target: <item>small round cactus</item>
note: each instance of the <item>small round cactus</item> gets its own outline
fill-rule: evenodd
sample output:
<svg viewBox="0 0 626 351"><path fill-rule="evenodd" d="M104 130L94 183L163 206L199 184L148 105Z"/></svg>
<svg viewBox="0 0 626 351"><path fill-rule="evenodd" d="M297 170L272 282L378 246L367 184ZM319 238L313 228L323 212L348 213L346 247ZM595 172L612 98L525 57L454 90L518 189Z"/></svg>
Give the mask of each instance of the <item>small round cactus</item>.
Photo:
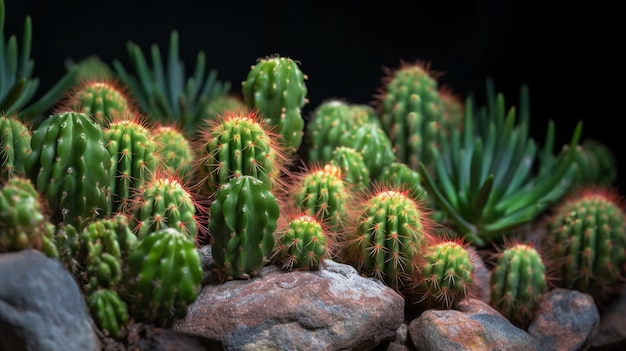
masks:
<svg viewBox="0 0 626 351"><path fill-rule="evenodd" d="M169 326L175 321L183 317L187 311L187 306L195 300L201 288L202 273L201 260L193 241L184 234L174 228L165 228L158 231L151 233L140 240L138 247L128 256L128 277L124 280L130 284L126 292L131 302L129 305L132 317L142 321L160 326Z"/></svg>
<svg viewBox="0 0 626 351"><path fill-rule="evenodd" d="M544 239L544 244L549 248L547 252L556 262L557 285L564 288L575 289L593 296L597 304L601 305L615 290L620 282L624 279L626 271L626 214L621 196L610 188L597 186L589 186L578 189L563 199L561 204L553 208L553 212L547 219L548 233Z"/></svg>
<svg viewBox="0 0 626 351"><path fill-rule="evenodd" d="M500 313L518 327L525 328L534 316L535 311L545 290L547 289L548 279L545 262L541 254L533 244L506 240L504 250L500 250L495 253L496 265L492 272L490 283L490 305L497 309Z"/></svg>
<svg viewBox="0 0 626 351"><path fill-rule="evenodd" d="M174 126L160 125L153 129L152 136L156 144L156 150L161 166L157 167L164 169L173 174L182 180L190 179L192 173L195 160L195 154L190 141L181 130Z"/></svg>
<svg viewBox="0 0 626 351"><path fill-rule="evenodd" d="M62 109L67 110L84 113L93 117L96 122L104 128L116 115L124 113L127 108L131 108L131 101L124 88L118 83L111 79L99 80L87 81L79 85L68 93L67 100L68 98L67 106Z"/></svg>
<svg viewBox="0 0 626 351"><path fill-rule="evenodd" d="M436 242L428 245L424 251L424 259L421 265L421 278L418 284L418 289L422 295L422 302L429 308L449 309L457 302L470 296L471 290L474 283L472 258L462 238L456 239L449 239L445 237Z"/></svg>
<svg viewBox="0 0 626 351"><path fill-rule="evenodd" d="M315 270L319 268L325 258L330 257L329 245L331 241L327 237L328 234L323 224L314 217L306 213L302 213L298 215L288 216L285 224L278 229L276 249L277 259L283 269L288 270L296 269L307 270Z"/></svg>

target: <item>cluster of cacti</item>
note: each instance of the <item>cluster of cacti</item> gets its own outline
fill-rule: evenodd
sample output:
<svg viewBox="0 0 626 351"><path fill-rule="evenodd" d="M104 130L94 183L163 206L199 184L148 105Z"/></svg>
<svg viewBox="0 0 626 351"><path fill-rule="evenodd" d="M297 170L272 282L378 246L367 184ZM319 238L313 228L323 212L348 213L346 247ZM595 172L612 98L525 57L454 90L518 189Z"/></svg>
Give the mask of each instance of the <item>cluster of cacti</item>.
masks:
<svg viewBox="0 0 626 351"><path fill-rule="evenodd" d="M523 86L519 108L508 108L488 80L486 106L479 106L472 96L464 101L441 84L425 64L404 64L387 72L383 86L372 105L350 103L340 98L327 99L314 108L308 119L302 116L309 90L298 60L279 56L261 58L249 70L241 89L242 99L230 93L230 84L218 82L215 69L205 75L205 55L200 53L192 76L187 77L178 55L178 33L173 30L166 62L162 62L158 47L153 46L150 66L136 43L128 42L128 55L137 75L129 74L119 60L113 63L114 70L94 58L68 65L67 75L41 101L26 107L36 87L29 55L31 21L26 19L23 50L18 54L15 39L0 38L0 217L0 252L33 248L61 261L78 282L96 325L114 338L122 338L130 320L167 326L183 316L200 291L203 273L198 250L203 244L202 236L208 234L218 281L255 278L267 264L278 264L284 271L323 269L325 259L353 265L362 275L377 278L405 296L416 296L421 307L447 309L474 295L476 259L468 245L484 249L495 244L488 266L492 268L489 284L490 304L518 326L527 327L554 271L554 285L589 293L600 306L626 277L626 216L620 195L605 188L616 181L616 156L603 144L590 140L579 145L583 125L579 123L568 144L554 155L555 125L549 122L543 149L531 138L528 90ZM524 231L550 209L552 213L540 224L547 230L538 247L520 240L505 241L505 234ZM575 188L585 185L597 186L566 197ZM31 123L45 110L51 114L38 123ZM0 30L4 20L4 1L0 0ZM299 171L289 167L302 160Z"/></svg>

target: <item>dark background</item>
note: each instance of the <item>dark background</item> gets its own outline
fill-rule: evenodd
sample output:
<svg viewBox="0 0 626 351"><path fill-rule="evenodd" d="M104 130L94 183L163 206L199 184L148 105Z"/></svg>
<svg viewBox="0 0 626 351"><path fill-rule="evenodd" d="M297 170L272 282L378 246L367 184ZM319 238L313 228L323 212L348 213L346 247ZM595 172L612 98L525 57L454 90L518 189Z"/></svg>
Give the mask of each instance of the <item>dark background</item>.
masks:
<svg viewBox="0 0 626 351"><path fill-rule="evenodd" d="M231 81L235 92L240 92L240 84L257 58L275 53L300 60L302 71L308 75L309 103L303 111L307 115L324 99L338 97L357 103L369 103L381 84L383 66L394 68L403 60L411 62L418 59L430 62L432 70L446 72L439 80L461 96L472 92L484 103L485 79L490 76L511 105L516 105L521 84L529 83L531 97L531 134L541 143L549 119L556 120L557 145L567 143L578 121L584 120L583 138L592 138L607 144L619 158L619 184L626 184L625 157L621 155L624 141L621 120L625 118L621 80L623 69L618 50L625 42L618 40L618 23L610 18L617 10L583 2L557 7L541 1L384 1L380 2L342 1L162 1L6 0L6 17L5 33L21 36L24 18L29 14L33 22L32 56L35 60L35 76L41 79L39 95L48 90L65 71L64 62L69 58L77 61L94 53L109 64L116 58L129 68L125 42L132 40L146 50L155 42L164 50L173 28L179 31L181 57L191 72L198 51L206 52L208 66L218 70L220 79Z"/></svg>

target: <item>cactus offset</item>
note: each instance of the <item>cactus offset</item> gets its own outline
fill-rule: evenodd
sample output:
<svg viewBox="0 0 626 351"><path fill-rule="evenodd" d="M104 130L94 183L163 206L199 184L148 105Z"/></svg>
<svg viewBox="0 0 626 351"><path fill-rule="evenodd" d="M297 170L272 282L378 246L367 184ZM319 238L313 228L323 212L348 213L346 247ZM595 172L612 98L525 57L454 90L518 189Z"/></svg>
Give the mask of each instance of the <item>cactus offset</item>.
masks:
<svg viewBox="0 0 626 351"><path fill-rule="evenodd" d="M281 265L282 269L289 270L295 269L310 270L317 270L325 259L330 257L329 245L331 240L327 239L327 232L323 224L314 217L304 213L297 215L286 215L286 223L279 228L277 236L276 251L277 260Z"/></svg>
<svg viewBox="0 0 626 351"><path fill-rule="evenodd" d="M274 247L274 239L273 235L280 213L278 203L267 184L251 176L236 176L221 187L216 193L214 202L210 205L210 218L208 224L209 230L213 238L212 247L212 254L222 279L248 279L257 275L259 271L268 261L268 257Z"/></svg>
<svg viewBox="0 0 626 351"><path fill-rule="evenodd" d="M95 218L107 216L111 211L109 170L111 166L111 157L105 145L103 129L85 113L66 112L52 115L44 121L34 130L31 141L32 151L28 156L25 163L25 171L37 189L47 200L50 207L53 211L52 222L71 224L80 228Z"/></svg>
<svg viewBox="0 0 626 351"><path fill-rule="evenodd" d="M548 254L555 260L560 260L557 270L559 280L555 283L563 288L575 289L593 296L597 304L602 304L611 294L625 277L626 271L626 214L621 196L605 187L594 187L586 186L572 193L553 209L547 220L548 232L543 242L549 249Z"/></svg>
<svg viewBox="0 0 626 351"><path fill-rule="evenodd" d="M28 127L14 116L10 117L4 115L0 115L0 180L6 180L14 176L24 176L25 172L24 165L27 155L32 152L31 143L31 133Z"/></svg>
<svg viewBox="0 0 626 351"><path fill-rule="evenodd" d="M245 81L241 84L245 104L248 108L258 110L260 116L268 121L269 125L276 127L276 132L282 136L283 146L286 153L292 155L296 153L302 142L304 126L304 120L301 114L301 108L307 103L306 96L308 91L305 83L306 77L300 69L298 63L291 58L276 56L259 59L256 65L252 66Z"/></svg>

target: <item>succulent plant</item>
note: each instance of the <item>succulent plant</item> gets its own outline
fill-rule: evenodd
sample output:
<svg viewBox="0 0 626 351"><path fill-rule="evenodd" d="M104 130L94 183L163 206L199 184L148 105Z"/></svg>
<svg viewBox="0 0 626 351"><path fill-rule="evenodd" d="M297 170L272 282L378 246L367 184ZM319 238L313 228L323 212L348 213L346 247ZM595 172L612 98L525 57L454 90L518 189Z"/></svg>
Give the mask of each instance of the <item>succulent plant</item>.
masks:
<svg viewBox="0 0 626 351"><path fill-rule="evenodd" d="M570 289L575 289L593 296L598 305L602 305L626 277L626 212L623 199L617 192L606 186L586 186L572 192L557 205L552 210L546 221L548 232L543 240L549 256L556 261L556 285Z"/></svg>
<svg viewBox="0 0 626 351"><path fill-rule="evenodd" d="M353 188L355 192L364 191L369 188L370 180L369 170L361 153L353 148L342 146L337 146L331 155L329 163L340 168L344 182Z"/></svg>
<svg viewBox="0 0 626 351"><path fill-rule="evenodd" d="M431 235L432 222L423 213L422 204L414 200L404 191L390 187L373 190L364 196L357 212L353 214L355 230L347 230L342 240L345 247L343 255L346 261L356 267L358 271L365 275L377 278L396 290L402 292L414 286L419 277L420 271L419 261L423 260L425 247L430 239Z"/></svg>
<svg viewBox="0 0 626 351"><path fill-rule="evenodd" d="M575 147L578 143L582 130L582 122L579 122L571 138L569 150L551 158L544 157L551 154L554 135L554 123L550 120L545 145L539 156L538 173L533 172L537 156L537 145L529 135L529 108L527 87L523 87L520 108L520 120L516 121L516 111L513 107L506 114L503 94L495 95L492 84L488 84L488 106L481 111L474 111L472 98L467 98L464 131L454 130L450 139L440 138L440 149L434 149L435 169L434 178L429 172L425 164L421 164L420 168L423 184L430 196L451 221L455 231L479 247L484 247L488 242L501 238L503 233L533 220L551 204L560 199L570 187L575 175L575 169L573 165Z"/></svg>
<svg viewBox="0 0 626 351"><path fill-rule="evenodd" d="M272 253L274 246L274 239L273 234L276 228L280 212L277 200L270 190L269 186L253 176L243 175L232 178L216 192L215 199L210 206L210 215L208 226L213 239L212 244L212 252L215 263L219 270L220 279L248 279L257 275L261 268L269 261L268 256Z"/></svg>
<svg viewBox="0 0 626 351"><path fill-rule="evenodd" d="M111 212L110 189L110 176L109 170L111 166L110 155L106 147L102 128L85 113L66 112L52 115L41 123L34 131L31 140L32 151L25 160L25 171L37 190L44 196L53 212L51 218L53 223L71 224L80 229L94 219L108 216Z"/></svg>
<svg viewBox="0 0 626 351"><path fill-rule="evenodd" d="M59 254L55 244L54 236L55 228L45 214L45 209L41 202L40 196L28 178L14 177L3 183L0 189L0 252L15 251L29 249L36 249L48 256L58 258Z"/></svg>
<svg viewBox="0 0 626 351"><path fill-rule="evenodd" d="M249 109L243 101L241 97L233 94L229 94L227 95L221 95L209 100L206 107L205 117L204 120L207 121L215 120L216 119L223 114L228 111L235 112Z"/></svg>
<svg viewBox="0 0 626 351"><path fill-rule="evenodd" d="M109 289L98 289L88 294L86 301L91 315L98 327L114 338L120 338L122 334L122 329L130 318L127 305L120 297L116 291Z"/></svg>
<svg viewBox="0 0 626 351"><path fill-rule="evenodd" d="M4 31L5 11L5 0L0 0L0 113L7 115L15 115L22 121L35 124L36 120L57 103L74 80L77 70L71 69L48 91L35 101L31 101L36 93L39 86L39 79L32 76L34 68L34 60L30 57L32 38L32 22L30 16L25 19L22 36L21 48L18 48L18 41L13 34L6 40Z"/></svg>
<svg viewBox="0 0 626 351"><path fill-rule="evenodd" d="M92 81L109 81L117 79L116 74L106 62L102 61L98 55L91 55L77 61L68 58L65 63L66 70L70 70L76 68L77 71L74 78L74 86L78 86L85 82Z"/></svg>
<svg viewBox="0 0 626 351"><path fill-rule="evenodd" d="M140 240L138 247L128 257L128 273L124 280L128 285L122 296L129 296L129 304L130 314L134 319L158 326L166 327L186 315L188 305L194 301L200 291L202 276L201 260L193 241L180 231L173 228L165 228L151 233Z"/></svg>
<svg viewBox="0 0 626 351"><path fill-rule="evenodd" d="M445 237L428 245L424 250L424 261L420 263L421 271L421 277L418 282L417 289L422 294L421 301L427 308L449 309L459 301L471 297L472 289L475 283L473 272L474 268L472 261L472 256L467 249L468 243L464 242L462 238L449 238Z"/></svg>
<svg viewBox="0 0 626 351"><path fill-rule="evenodd" d="M156 168L164 169L184 181L189 180L193 173L193 168L196 161L195 151L192 147L192 142L185 135L183 131L172 125L157 125L152 131L152 138L156 144L156 152L158 155L157 159L160 160L160 166Z"/></svg>
<svg viewBox="0 0 626 351"><path fill-rule="evenodd" d="M31 132L29 128L15 116L10 116L0 115L0 181L5 181L15 176L25 176L25 171L24 166L26 157L32 152L31 143Z"/></svg>
<svg viewBox="0 0 626 351"><path fill-rule="evenodd" d="M339 146L351 147L361 153L370 173L370 178L377 179L384 168L397 160L390 139L380 127L374 123L369 122L361 125L354 130L342 133L342 136L339 142Z"/></svg>
<svg viewBox="0 0 626 351"><path fill-rule="evenodd" d="M282 149L277 141L277 136L253 110L243 110L237 112L227 111L216 120L210 122L207 128L201 132L201 137L197 140L198 160L197 172L200 178L198 185L203 193L208 196L215 192L221 185L225 184L233 177L241 175L250 175L260 180L270 187L274 187L280 176L285 159Z"/></svg>
<svg viewBox="0 0 626 351"><path fill-rule="evenodd" d="M496 265L492 272L490 283L490 305L497 309L503 316L519 327L525 328L532 319L542 296L548 285L548 277L544 260L541 253L535 248L534 244L511 241L507 241L503 250L496 252Z"/></svg>
<svg viewBox="0 0 626 351"><path fill-rule="evenodd" d="M169 48L167 52L167 61L163 62L159 48L155 43L151 47L151 66L147 61L139 45L129 41L127 45L127 49L131 65L136 74L128 73L120 61L114 60L113 66L121 82L126 85L144 113L159 122L175 125L185 132L186 136L192 136L205 117L207 108L210 100L229 93L231 87L230 83L217 80L217 71L213 69L206 73L206 56L204 52L198 52L196 60L196 64L192 76L186 77L184 63L179 60L179 37L177 31L172 31L170 37Z"/></svg>
<svg viewBox="0 0 626 351"><path fill-rule="evenodd" d="M114 80L95 80L87 81L75 86L66 93L66 102L61 111L72 111L85 113L93 117L97 123L104 128L118 116L124 114L126 110L132 107L132 102L130 97L122 86Z"/></svg>
<svg viewBox="0 0 626 351"><path fill-rule="evenodd" d="M593 185L604 186L613 186L617 178L617 164L614 152L605 144L593 139L586 139L578 146L574 162L577 168L577 175L574 181L574 185L585 186Z"/></svg>
<svg viewBox="0 0 626 351"><path fill-rule="evenodd" d="M314 217L306 213L302 213L298 215L292 215L286 214L285 223L281 225L277 232L277 241L275 247L276 260L281 264L281 268L285 270L301 269L302 270L317 270L323 262L324 259L331 257L330 246L332 239L328 239L328 233L323 223Z"/></svg>
<svg viewBox="0 0 626 351"><path fill-rule="evenodd" d="M301 70L297 61L287 57L274 56L259 59L249 72L246 79L242 84L242 91L245 105L251 109L257 110L260 116L268 121L269 125L275 127L276 133L282 136L281 145L287 154L292 155L297 152L302 142L305 123L300 110L307 102L306 98L308 90L305 83L306 77Z"/></svg>

